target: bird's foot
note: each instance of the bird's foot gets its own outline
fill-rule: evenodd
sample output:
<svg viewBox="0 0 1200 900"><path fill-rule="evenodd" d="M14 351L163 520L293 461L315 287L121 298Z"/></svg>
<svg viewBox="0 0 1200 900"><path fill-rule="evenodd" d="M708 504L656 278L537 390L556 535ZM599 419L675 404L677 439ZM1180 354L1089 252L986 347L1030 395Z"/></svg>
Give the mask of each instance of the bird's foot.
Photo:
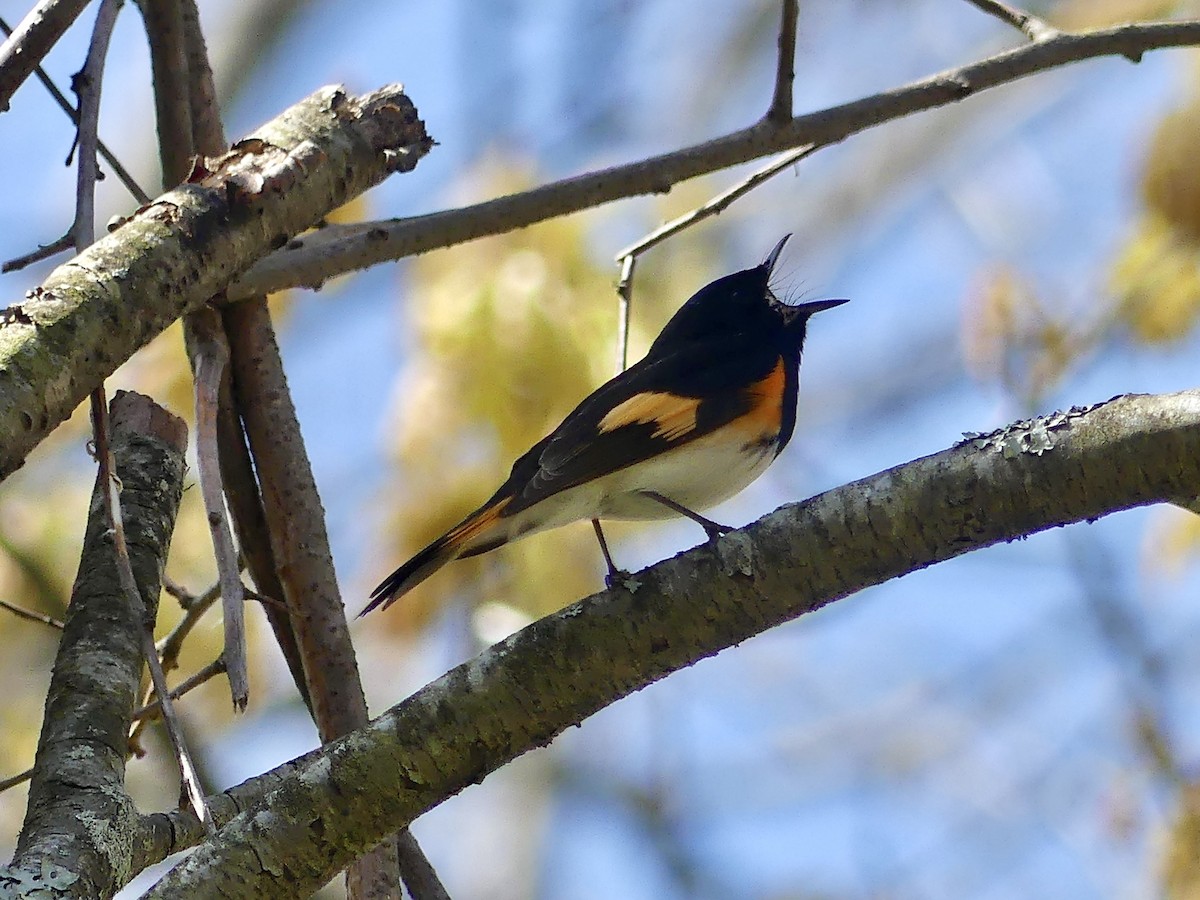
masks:
<svg viewBox="0 0 1200 900"><path fill-rule="evenodd" d="M734 527L723 525L714 521L706 519L698 522L704 529L709 541L711 541L723 536L734 530Z"/></svg>
<svg viewBox="0 0 1200 900"><path fill-rule="evenodd" d="M606 588L610 589L616 586L621 585L627 586L627 584L632 578L632 574L628 571L616 568L610 568L604 579Z"/></svg>

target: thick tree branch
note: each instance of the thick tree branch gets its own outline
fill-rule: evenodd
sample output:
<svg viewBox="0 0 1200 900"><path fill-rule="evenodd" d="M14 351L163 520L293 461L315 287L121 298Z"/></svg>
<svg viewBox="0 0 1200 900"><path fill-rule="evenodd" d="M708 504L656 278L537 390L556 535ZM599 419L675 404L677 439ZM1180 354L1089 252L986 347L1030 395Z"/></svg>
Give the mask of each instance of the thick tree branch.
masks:
<svg viewBox="0 0 1200 900"><path fill-rule="evenodd" d="M595 595L535 623L453 670L372 722L369 727L213 799L218 820L243 809L146 896L195 898L292 897L312 891L372 843L513 759L617 700L676 670L864 588L991 544L1141 505L1194 497L1200 478L1200 390L1170 395L1120 397L1101 405L1024 422L780 509L752 525L640 572L632 583ZM151 816L152 834L199 840L198 824L176 811L169 826ZM161 854L183 848L170 844L157 848Z"/></svg>
<svg viewBox="0 0 1200 900"><path fill-rule="evenodd" d="M225 342L229 364L219 395L221 408L213 431L203 433L207 443L221 445L221 468L233 478L231 486L251 493L230 501L235 516L244 516L238 527L261 588L274 591L286 608L266 607L267 617L324 741L366 724L368 714L335 574L320 499L289 392L265 296L226 310L221 318L211 309L184 319L190 347L196 347L205 331ZM388 841L352 863L346 874L348 900L399 900L401 871L414 900L441 900L446 894L412 836L403 831L397 843ZM182 19L184 70L187 74L186 97L196 149L212 156L226 149L208 54L194 0L165 1ZM226 655L233 683L235 640L229 635L230 609L226 609ZM254 456L258 479L244 477L243 463L249 450ZM259 573L259 564L270 560L269 573ZM165 0L144 0L150 6L162 6Z"/></svg>
<svg viewBox="0 0 1200 900"><path fill-rule="evenodd" d="M130 878L138 815L123 788L128 735L142 670L139 636L145 626L126 599L117 568L112 535L102 496L109 485L102 471L92 501L82 556L50 685L25 822L12 865L0 872L0 883L22 896L40 880L44 892L32 896L109 896ZM112 449L121 483L129 554L139 592L150 600L158 598L161 574L183 488L186 428L183 422L138 394L119 393L112 402Z"/></svg>
<svg viewBox="0 0 1200 900"><path fill-rule="evenodd" d="M265 300L260 298L225 309L233 363L235 392L258 475L271 550L304 670L313 717L322 741L328 742L366 724L368 712L326 532L324 512L304 444ZM433 869L410 834L405 831L355 862L346 874L350 898L399 898L398 859L401 853L403 878L415 900L438 900L447 896Z"/></svg>
<svg viewBox="0 0 1200 900"><path fill-rule="evenodd" d="M1200 20L1129 24L1081 34L1062 33L902 87L778 123L767 120L708 142L650 158L558 181L524 192L468 206L422 216L327 227L292 242L255 265L231 285L226 295L232 300L298 287L317 287L336 275L490 235L499 234L624 198L669 191L676 183L802 145L828 146L864 130L919 112L953 103L978 93L1052 68L1097 57L1117 55L1135 60L1148 50L1200 44Z"/></svg>
<svg viewBox="0 0 1200 900"><path fill-rule="evenodd" d="M195 309L224 288L231 276L338 206L395 172L412 168L431 145L413 106L398 87L393 86L356 98L336 88L323 89L272 121L229 153L193 173L192 182L166 194L139 211L120 228L57 269L22 303L10 308L6 323L0 330L0 478L19 467L26 454L120 363L182 314Z"/></svg>

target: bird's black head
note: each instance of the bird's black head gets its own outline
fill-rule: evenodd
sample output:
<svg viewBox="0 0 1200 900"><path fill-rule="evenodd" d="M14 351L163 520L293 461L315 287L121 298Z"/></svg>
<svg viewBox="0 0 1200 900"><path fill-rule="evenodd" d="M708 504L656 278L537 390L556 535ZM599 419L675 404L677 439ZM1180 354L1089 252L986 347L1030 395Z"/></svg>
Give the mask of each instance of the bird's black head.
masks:
<svg viewBox="0 0 1200 900"><path fill-rule="evenodd" d="M769 288L769 280L790 234L781 239L762 264L718 279L705 286L690 298L669 321L650 348L649 355L666 347L687 343L708 341L733 334L758 332L798 347L802 344L808 318L817 312L846 303L845 299L822 300L793 305L780 301Z"/></svg>

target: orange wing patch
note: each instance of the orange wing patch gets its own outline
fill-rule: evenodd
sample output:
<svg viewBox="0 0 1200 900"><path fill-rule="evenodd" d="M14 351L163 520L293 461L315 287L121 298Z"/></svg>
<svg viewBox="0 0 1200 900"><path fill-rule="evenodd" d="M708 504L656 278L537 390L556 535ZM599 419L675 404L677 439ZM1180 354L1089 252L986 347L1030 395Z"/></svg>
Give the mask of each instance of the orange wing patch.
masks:
<svg viewBox="0 0 1200 900"><path fill-rule="evenodd" d="M679 438L695 430L697 410L702 401L697 398L688 398L665 392L643 392L630 398L610 410L599 422L599 432L604 433L612 432L623 426L639 423L652 423L657 426L653 437L664 437L670 440Z"/></svg>
<svg viewBox="0 0 1200 900"><path fill-rule="evenodd" d="M784 360L780 358L773 369L766 377L747 388L747 394L750 400L750 408L739 421L748 429L763 435L778 434L782 424L782 407L786 376Z"/></svg>

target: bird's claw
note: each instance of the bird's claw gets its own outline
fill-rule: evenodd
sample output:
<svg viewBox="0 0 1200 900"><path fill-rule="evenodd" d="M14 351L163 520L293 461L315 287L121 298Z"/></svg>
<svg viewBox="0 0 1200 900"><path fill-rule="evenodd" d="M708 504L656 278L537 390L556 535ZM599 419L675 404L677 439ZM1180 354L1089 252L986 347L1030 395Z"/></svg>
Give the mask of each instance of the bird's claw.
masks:
<svg viewBox="0 0 1200 900"><path fill-rule="evenodd" d="M735 529L730 526L725 526L715 522L711 522L702 526L706 533L708 540L712 541L729 533Z"/></svg>
<svg viewBox="0 0 1200 900"><path fill-rule="evenodd" d="M631 573L625 570L613 568L605 576L604 580L606 588L610 589L616 586L625 584L631 577Z"/></svg>

